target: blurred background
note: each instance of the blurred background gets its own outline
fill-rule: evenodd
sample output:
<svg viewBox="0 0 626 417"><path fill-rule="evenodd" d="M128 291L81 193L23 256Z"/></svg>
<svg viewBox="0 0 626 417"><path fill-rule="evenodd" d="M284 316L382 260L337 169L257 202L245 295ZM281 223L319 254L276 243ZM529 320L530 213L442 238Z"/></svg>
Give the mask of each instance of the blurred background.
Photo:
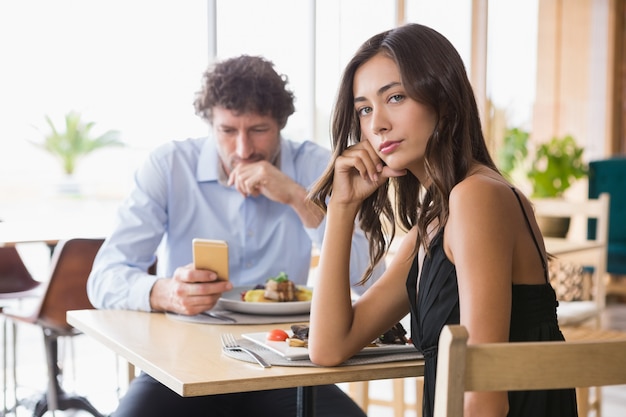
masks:
<svg viewBox="0 0 626 417"><path fill-rule="evenodd" d="M165 141L205 135L208 127L194 113L192 103L204 70L214 60L242 54L261 54L274 61L278 71L287 74L297 99L297 110L283 133L297 140L311 139L328 146L329 117L341 70L356 49L369 36L407 21L428 24L446 35L459 50L470 72L482 68L483 74L474 74L473 80L483 80L477 87L477 99L488 102L505 124L532 130L537 87L539 0L505 0L477 2L488 6L488 16L477 16L472 0L405 1L389 0L228 0L221 1L75 0L4 0L0 1L0 149L0 219L8 220L30 215L31 210L41 210L40 204L59 204L58 187L66 179L58 159L31 143L40 141L50 129L45 118L62 128L67 113L78 112L84 122L94 122L94 134L116 129L125 147L102 148L80 159L72 178L80 184L80 193L72 199L95 199L102 204L122 198L127 193L134 171L149 151ZM485 25L486 37L476 30L476 24ZM601 20L588 29L598 32ZM605 153L601 146L594 153Z"/></svg>
<svg viewBox="0 0 626 417"><path fill-rule="evenodd" d="M283 133L294 140L312 140L329 147L329 119L342 69L361 43L376 33L411 21L431 26L451 40L463 58L480 107L485 135L495 158L500 153L514 128L526 135L530 149L555 137L570 135L583 150L584 163L626 154L625 112L626 107L625 0L134 0L0 0L0 221L23 231L45 224L90 235L107 234L114 222L115 209L131 188L133 174L150 151L164 142L206 135L209 127L194 114L193 101L204 71L213 61L243 54L262 55L274 62L277 70L287 75L296 97L296 110ZM78 158L73 172L68 175L57 155L38 146L51 137L52 127L64 132L67 116L77 116L82 124L91 123L88 137L112 135L124 146L104 146ZM34 278L47 279L50 249L42 243L19 247ZM112 366L108 363L98 363L104 348L83 337L94 355L80 357L90 365ZM111 409L117 400L109 388L116 383L84 379L107 391L101 407ZM625 408L623 390L607 392L605 415L612 416L611 403ZM566 191L570 199L587 199L586 177ZM530 185L524 180L519 187L530 193ZM25 372L40 379L43 371ZM390 394L390 388L385 386L376 392ZM39 335L25 333L26 341ZM624 328L623 311L618 328Z"/></svg>

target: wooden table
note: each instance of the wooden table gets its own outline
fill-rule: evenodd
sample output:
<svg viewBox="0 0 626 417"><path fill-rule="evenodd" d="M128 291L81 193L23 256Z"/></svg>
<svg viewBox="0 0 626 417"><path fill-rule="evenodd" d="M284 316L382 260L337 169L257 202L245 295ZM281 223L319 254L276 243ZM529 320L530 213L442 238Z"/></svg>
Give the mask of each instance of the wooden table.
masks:
<svg viewBox="0 0 626 417"><path fill-rule="evenodd" d="M237 336L246 333L266 331L280 325L211 325L182 322L169 318L165 314L117 310L82 310L68 312L67 318L69 323L84 333L91 336L183 397L294 387L299 387L299 395L304 396L304 402L311 396L310 386L336 383L423 376L424 360L405 361L379 364L325 368L319 367L284 367L276 366L264 370L255 364L239 361L223 355L221 351L220 336L223 332L230 332ZM577 242L550 238L545 240L548 251L556 255L562 255L598 249L598 245L592 242ZM305 415L312 411L310 405L298 405L298 414ZM302 388L302 381L307 381L307 387ZM187 361L182 358L194 358Z"/></svg>
<svg viewBox="0 0 626 417"><path fill-rule="evenodd" d="M424 360L417 360L338 367L290 367L275 366L265 369L254 363L243 362L224 355L221 350L220 335L225 332L233 333L236 337L244 333L259 332L286 325L213 325L184 322L173 319L163 314L118 310L81 310L67 312L68 323L97 340L180 395L186 397L281 388L299 387L299 395L304 396L304 402L313 397L311 386L347 382L422 376L424 372ZM304 403L298 406L299 414L306 415L312 410L312 405ZM307 386L302 390L304 380Z"/></svg>

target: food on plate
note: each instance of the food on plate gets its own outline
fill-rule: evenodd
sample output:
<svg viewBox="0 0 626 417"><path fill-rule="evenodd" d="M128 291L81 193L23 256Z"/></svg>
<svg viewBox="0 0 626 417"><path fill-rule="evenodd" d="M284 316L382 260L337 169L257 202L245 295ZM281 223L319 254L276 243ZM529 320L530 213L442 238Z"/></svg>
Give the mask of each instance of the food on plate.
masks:
<svg viewBox="0 0 626 417"><path fill-rule="evenodd" d="M294 283L288 279L287 275L282 271L278 276L268 279L265 285L265 290L264 297L272 300L282 302L293 301L297 301L296 292L296 287Z"/></svg>
<svg viewBox="0 0 626 417"><path fill-rule="evenodd" d="M381 345L389 345L393 344L402 345L409 343L409 339L406 338L407 331L404 328L400 322L393 326L393 327L373 341L368 347L375 347ZM293 334L288 340L289 346L296 347L308 347L309 326L296 324L291 326Z"/></svg>
<svg viewBox="0 0 626 417"><path fill-rule="evenodd" d="M274 329L267 333L267 340L274 341L284 341L288 339L289 337L288 333L281 329Z"/></svg>
<svg viewBox="0 0 626 417"><path fill-rule="evenodd" d="M406 337L407 332L401 323L398 323L376 339L373 343L376 344L407 344L408 340Z"/></svg>
<svg viewBox="0 0 626 417"><path fill-rule="evenodd" d="M300 302L307 301L311 301L312 297L312 290L308 288L301 287L297 287L296 295L297 301L302 301Z"/></svg>
<svg viewBox="0 0 626 417"><path fill-rule="evenodd" d="M296 286L293 282L289 280L286 273L282 272L278 276L269 278L264 285L258 285L254 288L246 291L242 293L242 301L249 302L282 302L305 301L310 301L312 297L312 290L305 288Z"/></svg>
<svg viewBox="0 0 626 417"><path fill-rule="evenodd" d="M288 340L289 346L296 347L308 347L309 326L307 325L295 324L290 326L293 334Z"/></svg>
<svg viewBox="0 0 626 417"><path fill-rule="evenodd" d="M266 299L264 296L265 289L251 289L253 290L249 290L242 293L242 301L251 302L272 302L273 300Z"/></svg>
<svg viewBox="0 0 626 417"><path fill-rule="evenodd" d="M300 340L302 339L295 338L291 337L293 338L289 338L288 341L290 347L305 347L305 349L308 345L308 341Z"/></svg>

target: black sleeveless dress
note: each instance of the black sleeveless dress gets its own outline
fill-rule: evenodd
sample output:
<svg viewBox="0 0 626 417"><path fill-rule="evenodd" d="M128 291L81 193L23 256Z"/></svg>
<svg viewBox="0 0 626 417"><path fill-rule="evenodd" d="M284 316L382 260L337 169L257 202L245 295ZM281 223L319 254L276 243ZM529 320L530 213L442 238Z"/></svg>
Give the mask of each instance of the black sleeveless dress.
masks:
<svg viewBox="0 0 626 417"><path fill-rule="evenodd" d="M407 280L407 288L411 306L411 337L415 347L425 355L425 373L423 407L423 417L429 417L433 415L438 343L440 332L445 324L460 324L459 298L455 266L447 259L443 247L443 229L438 232L430 245L430 254L425 258L418 290L416 294L418 267L418 258L415 258ZM530 341L562 341L564 338L558 326L556 308L558 304L555 293L548 281L547 268L543 260L546 283L539 285L512 285L512 305L509 342ZM570 417L577 416L576 394L574 389L563 390L525 391L509 392L509 417ZM540 256L543 259L536 239L530 227L526 213L522 205L522 210Z"/></svg>

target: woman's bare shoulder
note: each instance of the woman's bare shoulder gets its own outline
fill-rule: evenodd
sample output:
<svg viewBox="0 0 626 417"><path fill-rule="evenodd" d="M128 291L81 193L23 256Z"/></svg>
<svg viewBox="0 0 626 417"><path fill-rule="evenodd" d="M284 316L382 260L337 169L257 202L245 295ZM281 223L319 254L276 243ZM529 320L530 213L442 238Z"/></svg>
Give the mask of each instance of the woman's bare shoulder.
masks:
<svg viewBox="0 0 626 417"><path fill-rule="evenodd" d="M511 220L518 220L514 213L519 212L519 203L512 186L498 174L492 175L484 175L480 173L469 176L454 187L450 195L448 225L453 225L455 229L462 233L469 227L482 229L486 232L496 230L506 230L512 226Z"/></svg>
<svg viewBox="0 0 626 417"><path fill-rule="evenodd" d="M479 250L487 250L487 243L491 246L490 253L495 254L512 246L520 218L515 213L520 212L518 203L511 185L503 179L487 175L476 174L468 177L457 185L450 194L449 213L444 238L446 254L456 263L459 253L465 253L469 259L472 255L467 254L479 248L474 242L481 242Z"/></svg>
<svg viewBox="0 0 626 417"><path fill-rule="evenodd" d="M490 170L485 170L467 177L456 185L452 190L450 196L450 206L457 204L461 204L465 206L469 203L480 205L486 204L492 206L494 201L498 201L502 200L506 201L514 199L513 186L499 174Z"/></svg>

